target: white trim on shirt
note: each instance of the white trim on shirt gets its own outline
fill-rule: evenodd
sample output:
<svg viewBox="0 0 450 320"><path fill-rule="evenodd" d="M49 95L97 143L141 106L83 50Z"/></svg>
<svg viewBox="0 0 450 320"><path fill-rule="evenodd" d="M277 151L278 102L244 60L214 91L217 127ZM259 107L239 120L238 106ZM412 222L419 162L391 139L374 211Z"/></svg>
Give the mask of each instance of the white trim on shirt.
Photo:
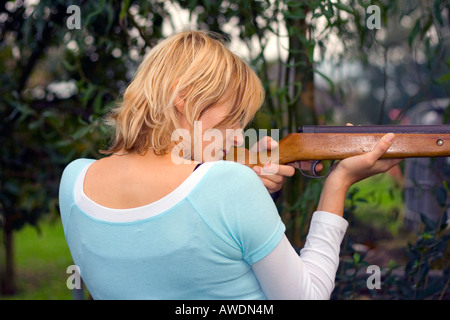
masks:
<svg viewBox="0 0 450 320"><path fill-rule="evenodd" d="M89 216L101 220L111 222L132 222L150 218L162 213L173 207L182 200L193 190L208 171L217 162L205 162L189 175L187 179L182 182L179 186L167 195L156 201L146 205L134 208L124 209L116 209L103 206L95 202L87 196L84 192L83 186L86 173L92 162L84 167L80 173L75 184L74 197L76 205Z"/></svg>

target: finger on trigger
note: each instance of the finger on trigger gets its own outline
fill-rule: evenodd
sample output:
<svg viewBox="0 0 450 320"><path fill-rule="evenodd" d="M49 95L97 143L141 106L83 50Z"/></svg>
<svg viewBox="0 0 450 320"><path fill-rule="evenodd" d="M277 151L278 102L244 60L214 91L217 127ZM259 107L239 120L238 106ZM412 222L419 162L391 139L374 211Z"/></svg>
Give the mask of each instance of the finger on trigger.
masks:
<svg viewBox="0 0 450 320"><path fill-rule="evenodd" d="M266 164L262 167L261 174L264 175L273 175L277 173L279 168L279 165L270 162Z"/></svg>

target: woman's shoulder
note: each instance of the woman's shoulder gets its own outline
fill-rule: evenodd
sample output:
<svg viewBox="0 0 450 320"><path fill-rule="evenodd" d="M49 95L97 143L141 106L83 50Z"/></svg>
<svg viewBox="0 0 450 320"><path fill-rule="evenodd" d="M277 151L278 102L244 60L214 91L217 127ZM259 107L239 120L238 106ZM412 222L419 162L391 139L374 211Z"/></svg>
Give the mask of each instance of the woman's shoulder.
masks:
<svg viewBox="0 0 450 320"><path fill-rule="evenodd" d="M238 192L250 188L260 188L265 190L264 184L255 172L249 167L239 163L221 160L213 163L203 163L197 170L201 168L206 171L203 177L203 181L207 185L211 184L214 188L214 190L218 190L222 189ZM206 168L205 164L210 167Z"/></svg>
<svg viewBox="0 0 450 320"><path fill-rule="evenodd" d="M88 165L98 160L93 159L83 158L82 158L80 158L70 162L65 168L63 172L63 177L69 175L77 174L78 173L84 168Z"/></svg>
<svg viewBox="0 0 450 320"><path fill-rule="evenodd" d="M81 171L89 165L96 161L96 160L93 159L82 158L71 161L65 168L62 174L60 185L60 188L63 188L65 186L74 184Z"/></svg>
<svg viewBox="0 0 450 320"><path fill-rule="evenodd" d="M72 170L76 168L83 167L86 165L94 162L98 160L86 158L79 158L72 161L66 166L65 170Z"/></svg>
<svg viewBox="0 0 450 320"><path fill-rule="evenodd" d="M65 224L70 211L70 208L74 201L74 191L77 180L81 172L90 164L97 160L91 159L81 158L73 161L68 164L63 171L60 183L59 190L59 203L62 217Z"/></svg>
<svg viewBox="0 0 450 320"><path fill-rule="evenodd" d="M257 177L256 173L249 167L245 165L236 162L230 161L221 160L216 162L215 162L211 169L212 169L213 174L223 176L227 178L232 179L239 177L242 178L246 177L249 178L253 178Z"/></svg>

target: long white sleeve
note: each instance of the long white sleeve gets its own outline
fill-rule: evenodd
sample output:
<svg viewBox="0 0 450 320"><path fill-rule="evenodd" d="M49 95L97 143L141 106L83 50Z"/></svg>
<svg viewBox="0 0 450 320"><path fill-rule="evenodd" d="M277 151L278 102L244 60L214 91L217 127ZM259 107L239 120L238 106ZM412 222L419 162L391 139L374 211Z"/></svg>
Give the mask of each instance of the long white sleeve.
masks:
<svg viewBox="0 0 450 320"><path fill-rule="evenodd" d="M318 211L313 214L305 246L298 256L285 235L276 248L264 258L252 265L252 269L256 276L265 294L268 299L329 299L334 287L336 273L339 263L339 256L340 246L346 231L348 224L345 219L329 212Z"/></svg>

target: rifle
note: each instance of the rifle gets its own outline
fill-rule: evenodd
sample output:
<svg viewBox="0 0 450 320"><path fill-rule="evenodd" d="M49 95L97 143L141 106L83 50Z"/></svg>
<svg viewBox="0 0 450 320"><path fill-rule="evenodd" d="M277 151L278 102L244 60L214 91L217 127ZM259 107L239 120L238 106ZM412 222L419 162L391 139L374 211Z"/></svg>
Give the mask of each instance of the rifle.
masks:
<svg viewBox="0 0 450 320"><path fill-rule="evenodd" d="M450 156L450 125L370 125L368 126L304 126L299 128L297 133L291 133L279 141L277 163L282 164L307 160L314 161L311 170L315 177L319 177L315 171L315 166L322 160L340 160L365 153L371 150L383 135L389 133L397 134L394 142L382 158L445 157ZM262 166L266 163L274 160L269 151L254 153L242 148L233 148L223 159L242 163L250 167L257 165Z"/></svg>

